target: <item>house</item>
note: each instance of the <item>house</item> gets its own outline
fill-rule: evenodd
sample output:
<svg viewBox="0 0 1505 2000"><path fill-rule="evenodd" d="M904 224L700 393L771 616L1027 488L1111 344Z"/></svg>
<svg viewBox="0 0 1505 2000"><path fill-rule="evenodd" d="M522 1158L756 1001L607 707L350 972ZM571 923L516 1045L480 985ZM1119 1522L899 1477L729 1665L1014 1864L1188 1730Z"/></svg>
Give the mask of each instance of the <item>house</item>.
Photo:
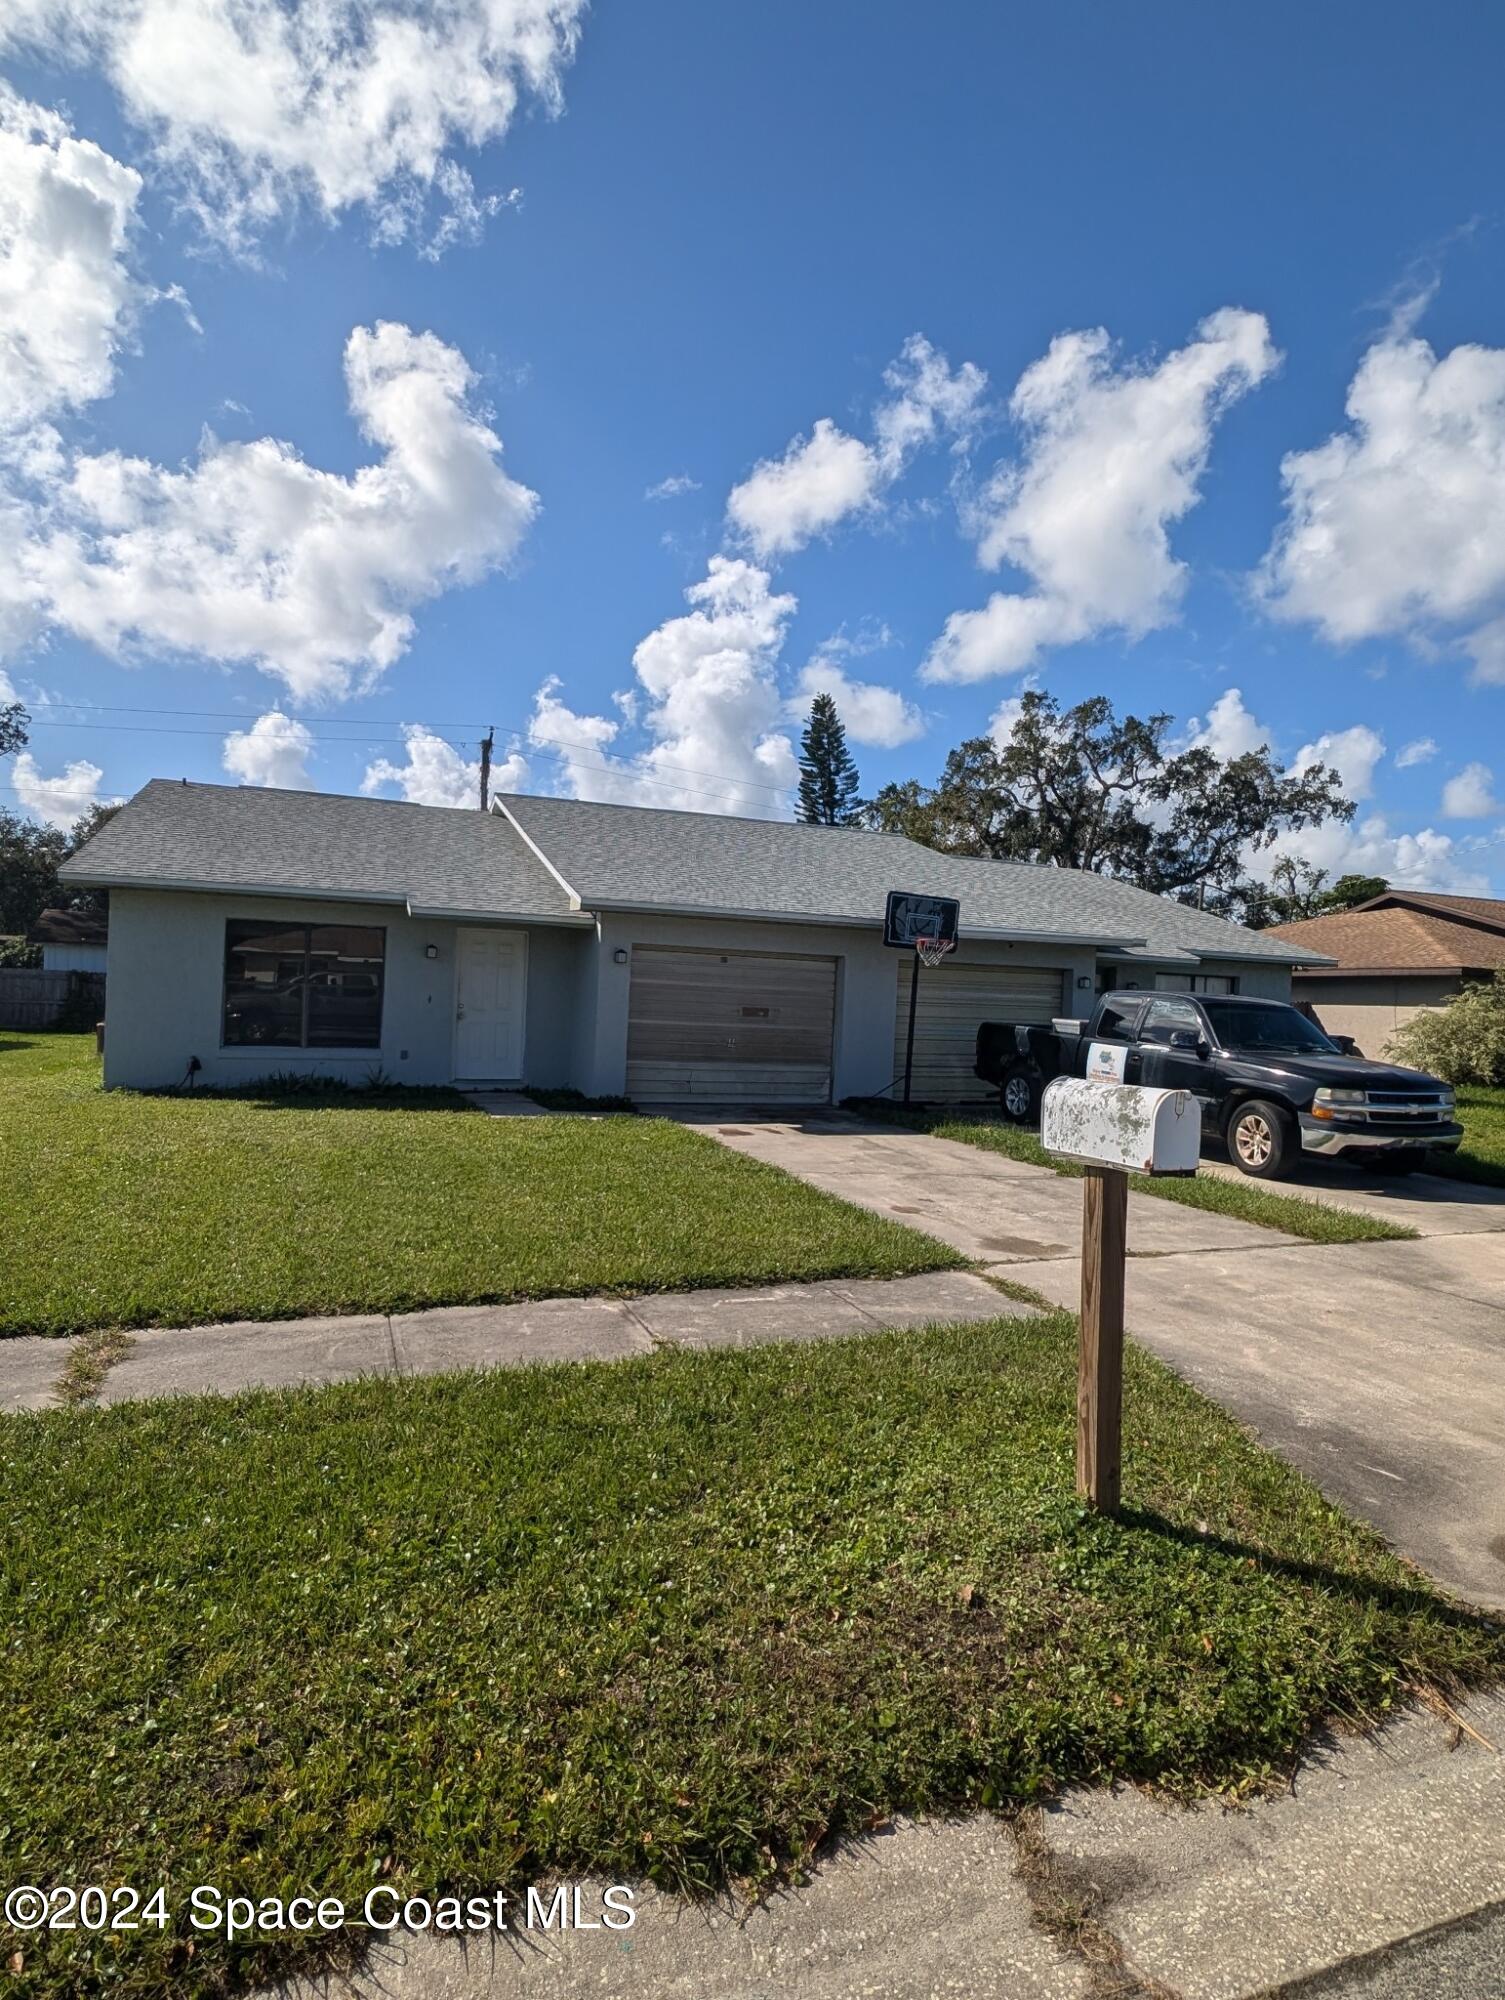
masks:
<svg viewBox="0 0 1505 2000"><path fill-rule="evenodd" d="M28 935L28 943L41 946L43 971L79 971L105 973L107 957L107 918L101 914L48 908L41 913Z"/></svg>
<svg viewBox="0 0 1505 2000"><path fill-rule="evenodd" d="M1367 1055L1379 1056L1393 1033L1422 1010L1440 1008L1468 982L1488 979L1505 967L1505 901L1393 889L1352 908L1276 927L1262 934L1283 941L1296 951L1309 949L1331 962L1295 972L1292 997L1310 1004L1327 1032L1351 1035Z"/></svg>
<svg viewBox="0 0 1505 2000"><path fill-rule="evenodd" d="M322 794L152 781L61 868L67 882L110 889L106 1084L156 1088L181 1082L196 1058L200 1084L224 1087L278 1072L325 1072L357 1081L376 1070L409 1084L522 1082L661 1101L823 1102L889 1090L902 1068L912 958L882 945L885 896L894 887L959 899L961 949L919 982L915 1091L932 1098L981 1096L972 1068L975 1030L984 1017L1036 1020L1086 1009L1101 986L1142 985L1287 996L1297 948L1094 874L941 855L905 839L871 832L540 797L503 796L491 813Z"/></svg>

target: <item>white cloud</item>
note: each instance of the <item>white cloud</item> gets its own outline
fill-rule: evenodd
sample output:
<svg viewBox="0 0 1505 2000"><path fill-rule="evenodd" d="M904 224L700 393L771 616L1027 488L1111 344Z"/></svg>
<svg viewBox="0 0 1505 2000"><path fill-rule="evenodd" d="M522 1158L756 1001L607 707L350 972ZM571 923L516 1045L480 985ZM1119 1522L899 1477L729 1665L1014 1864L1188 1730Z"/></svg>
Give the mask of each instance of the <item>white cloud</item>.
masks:
<svg viewBox="0 0 1505 2000"><path fill-rule="evenodd" d="M114 452L72 457L58 482L32 503L28 536L13 557L10 594L22 596L38 617L116 655L138 646L225 662L248 661L277 677L301 700L338 698L371 681L404 652L413 631L412 607L447 588L476 581L511 557L538 508L537 496L503 471L500 439L471 405L472 373L461 354L432 335L384 322L352 332L344 354L351 411L381 459L348 477L315 469L282 441L223 442L206 433L196 461L179 471Z"/></svg>
<svg viewBox="0 0 1505 2000"><path fill-rule="evenodd" d="M927 725L922 711L894 689L878 684L853 680L828 658L816 657L799 674L796 694L786 705L786 714L803 723L815 695L826 692L834 699L848 738L855 743L893 749L924 735Z"/></svg>
<svg viewBox="0 0 1505 2000"><path fill-rule="evenodd" d="M313 748L313 733L303 724L275 709L259 715L248 730L232 732L225 737L222 759L225 770L247 785L302 790L310 785L306 762Z"/></svg>
<svg viewBox="0 0 1505 2000"><path fill-rule="evenodd" d="M890 477L897 476L915 451L934 442L939 434L949 434L959 446L968 441L982 405L988 377L975 363L967 362L952 371L947 358L918 332L906 340L898 360L888 366L884 378L889 394L874 410L874 427L880 461Z"/></svg>
<svg viewBox="0 0 1505 2000"><path fill-rule="evenodd" d="M1462 848L1448 835L1429 827L1412 832L1394 832L1385 814L1376 813L1355 824L1330 823L1279 836L1271 847L1245 858L1251 873L1268 881L1274 863L1285 855L1300 858L1325 870L1331 881L1349 872L1381 876L1396 886L1466 894L1488 893L1488 878L1467 866Z"/></svg>
<svg viewBox="0 0 1505 2000"><path fill-rule="evenodd" d="M65 118L25 101L0 80L0 432L17 430L110 393L117 350L129 336L136 308L146 295L131 274L127 254L142 178L93 143L75 138Z"/></svg>
<svg viewBox="0 0 1505 2000"><path fill-rule="evenodd" d="M1189 719L1185 739L1177 747L1182 749L1207 748L1222 761L1256 752L1270 743L1270 734L1245 705L1240 689L1233 687L1228 689L1212 704L1205 719L1194 717Z"/></svg>
<svg viewBox="0 0 1505 2000"><path fill-rule="evenodd" d="M383 758L372 761L363 775L360 790L367 795L379 793L385 786L395 786L408 802L455 808L479 807L481 765L478 757L472 761L448 741L421 725L405 724L401 726L408 756L401 766ZM528 777L528 763L513 743L502 760L492 762L491 793L521 790Z"/></svg>
<svg viewBox="0 0 1505 2000"><path fill-rule="evenodd" d="M987 384L985 374L970 362L953 371L946 359L919 333L908 338L898 359L885 370L886 395L874 410L875 445L844 433L829 417L817 420L809 437L795 437L781 458L760 461L746 480L732 489L727 506L728 520L763 562L797 550L853 514L873 508L916 451L946 432L959 440L968 434Z"/></svg>
<svg viewBox="0 0 1505 2000"><path fill-rule="evenodd" d="M0 46L100 68L209 233L236 249L248 249L266 226L307 201L329 218L364 204L380 240L396 241L416 231L432 191L449 207L431 247L473 231L497 197L478 197L451 149L483 146L504 136L526 97L553 111L580 32L585 0L441 0L419 7L402 0L9 0L0 29Z"/></svg>
<svg viewBox="0 0 1505 2000"><path fill-rule="evenodd" d="M1372 796L1374 771L1385 750L1384 739L1370 726L1359 724L1337 732L1327 732L1298 751L1289 768L1297 773L1320 763L1338 771L1346 794L1358 803Z"/></svg>
<svg viewBox="0 0 1505 2000"><path fill-rule="evenodd" d="M998 592L980 609L953 613L922 666L922 678L959 683L1030 668L1045 650L1114 629L1134 640L1174 620L1186 585L1186 567L1171 554L1168 529L1197 503L1216 423L1229 405L1265 378L1278 361L1264 316L1229 307L1202 321L1192 341L1153 367L1118 364L1104 329L1060 335L1019 380L1010 407L1026 438L1020 460L999 466L976 513L980 559L987 568L1007 562L1024 572L1034 587L1026 593Z"/></svg>
<svg viewBox="0 0 1505 2000"><path fill-rule="evenodd" d="M102 767L86 760L70 761L61 775L44 777L30 751L22 751L16 757L13 768L16 792L23 807L48 824L65 829L70 827L97 802L103 775Z"/></svg>
<svg viewBox="0 0 1505 2000"><path fill-rule="evenodd" d="M675 474L668 476L645 489L644 499L648 501L658 501L670 499L699 490L702 483L687 474Z"/></svg>
<svg viewBox="0 0 1505 2000"><path fill-rule="evenodd" d="M639 644L633 656L639 701L623 696L618 705L657 740L633 758L607 754L622 725L605 717L577 715L559 699L557 681L550 680L539 692L529 740L543 748L566 744L561 782L570 796L765 817L787 816L798 767L793 745L782 729L784 707L775 667L796 599L771 592L768 572L741 559L712 556L705 579L686 590L691 611L667 621Z"/></svg>
<svg viewBox="0 0 1505 2000"><path fill-rule="evenodd" d="M1372 346L1357 369L1346 403L1349 427L1312 450L1290 453L1282 463L1286 516L1259 575L1267 607L1282 618L1312 623L1335 645L1386 635L1407 635L1428 648L1455 638L1472 657L1480 680L1505 682L1505 350L1465 344L1442 358L1402 326Z"/></svg>
<svg viewBox="0 0 1505 2000"><path fill-rule="evenodd" d="M1445 783L1442 794L1441 809L1444 816L1450 818L1483 818L1495 816L1505 810L1493 789L1494 775L1491 768L1478 760L1468 764Z"/></svg>
<svg viewBox="0 0 1505 2000"><path fill-rule="evenodd" d="M1431 760L1437 755L1438 746L1433 738L1423 737L1407 743L1396 753L1395 761L1397 768L1410 768Z"/></svg>
<svg viewBox="0 0 1505 2000"><path fill-rule="evenodd" d="M828 531L849 515L873 505L882 477L880 456L869 445L841 431L829 418L818 419L809 437L794 439L781 459L759 461L747 480L732 489L726 510L733 527L746 537L758 558L765 560L803 548L811 538Z"/></svg>

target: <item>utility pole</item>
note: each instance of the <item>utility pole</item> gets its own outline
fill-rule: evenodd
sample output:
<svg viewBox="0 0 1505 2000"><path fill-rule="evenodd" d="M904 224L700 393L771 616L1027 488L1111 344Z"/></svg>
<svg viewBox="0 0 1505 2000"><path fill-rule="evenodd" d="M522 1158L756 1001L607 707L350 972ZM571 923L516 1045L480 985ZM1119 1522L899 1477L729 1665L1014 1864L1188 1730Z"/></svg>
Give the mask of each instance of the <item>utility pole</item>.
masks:
<svg viewBox="0 0 1505 2000"><path fill-rule="evenodd" d="M480 809L484 812L489 809L490 776L494 742L494 725L489 727L487 736L480 744L481 761L480 766Z"/></svg>

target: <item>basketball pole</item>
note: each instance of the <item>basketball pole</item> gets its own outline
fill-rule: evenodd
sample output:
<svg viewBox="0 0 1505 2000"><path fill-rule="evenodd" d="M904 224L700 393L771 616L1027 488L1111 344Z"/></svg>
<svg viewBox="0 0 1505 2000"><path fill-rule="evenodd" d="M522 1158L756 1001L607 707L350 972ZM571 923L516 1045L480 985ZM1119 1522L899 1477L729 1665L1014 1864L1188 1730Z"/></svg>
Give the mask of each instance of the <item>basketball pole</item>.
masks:
<svg viewBox="0 0 1505 2000"><path fill-rule="evenodd" d="M909 1008L904 1077L903 1103L906 1107L910 1104L913 1054L916 1021L917 999L920 965L920 955L916 948L913 960Z"/></svg>

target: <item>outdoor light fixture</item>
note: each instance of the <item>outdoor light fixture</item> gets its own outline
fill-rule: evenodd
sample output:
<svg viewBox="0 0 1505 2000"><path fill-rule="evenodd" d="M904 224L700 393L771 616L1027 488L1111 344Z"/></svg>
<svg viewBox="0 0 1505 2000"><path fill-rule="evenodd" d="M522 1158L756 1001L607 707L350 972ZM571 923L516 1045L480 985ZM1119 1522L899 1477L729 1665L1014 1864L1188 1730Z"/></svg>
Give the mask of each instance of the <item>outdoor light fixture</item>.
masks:
<svg viewBox="0 0 1505 2000"><path fill-rule="evenodd" d="M425 957L429 960L436 960L438 956L438 946L432 943L425 945Z"/></svg>
<svg viewBox="0 0 1505 2000"><path fill-rule="evenodd" d="M1075 982L1078 990L1089 990L1092 984L1092 980L1090 975L1078 975Z"/></svg>
<svg viewBox="0 0 1505 2000"><path fill-rule="evenodd" d="M628 962L629 952L624 948L616 948L613 953L613 962L619 965L623 965Z"/></svg>

